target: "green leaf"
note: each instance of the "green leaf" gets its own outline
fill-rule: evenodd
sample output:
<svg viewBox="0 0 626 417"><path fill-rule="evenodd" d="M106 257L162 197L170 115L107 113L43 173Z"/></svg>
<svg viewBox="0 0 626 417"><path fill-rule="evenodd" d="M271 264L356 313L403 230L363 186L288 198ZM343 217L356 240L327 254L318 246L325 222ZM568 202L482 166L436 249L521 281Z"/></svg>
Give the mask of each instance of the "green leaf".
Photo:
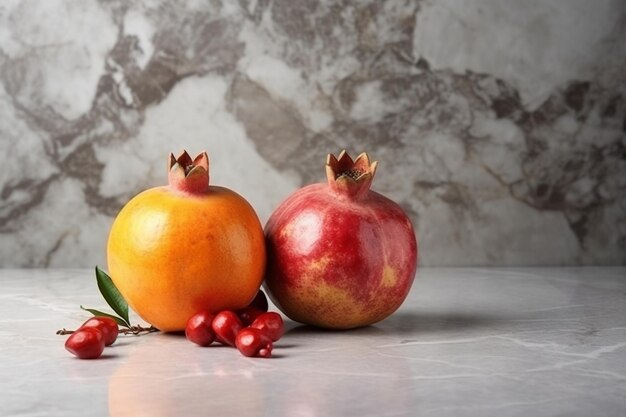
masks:
<svg viewBox="0 0 626 417"><path fill-rule="evenodd" d="M130 323L128 309L128 304L114 284L111 278L102 270L97 265L95 269L98 288L106 301L113 310L123 319L128 323Z"/></svg>
<svg viewBox="0 0 626 417"><path fill-rule="evenodd" d="M86 308L81 305L80 308L91 313L95 316L99 316L108 317L114 319L120 325L124 327L129 328L131 327L130 324L123 319L114 315L109 314L95 309Z"/></svg>

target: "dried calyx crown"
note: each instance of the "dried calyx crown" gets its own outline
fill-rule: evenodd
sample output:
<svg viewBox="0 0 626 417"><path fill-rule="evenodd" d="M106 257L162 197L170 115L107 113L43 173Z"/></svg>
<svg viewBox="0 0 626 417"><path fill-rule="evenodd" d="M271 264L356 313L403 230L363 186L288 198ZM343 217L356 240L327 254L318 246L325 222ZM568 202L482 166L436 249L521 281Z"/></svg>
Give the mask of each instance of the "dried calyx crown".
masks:
<svg viewBox="0 0 626 417"><path fill-rule="evenodd" d="M179 191L197 194L203 193L208 190L209 182L209 162L207 152L201 152L193 160L186 151L183 151L177 158L171 153L169 157L169 170L168 177L170 186Z"/></svg>
<svg viewBox="0 0 626 417"><path fill-rule="evenodd" d="M329 185L332 190L342 195L348 196L352 198L357 198L364 195L368 192L375 174L378 163L377 161L371 162L367 153L363 152L353 160L349 155L346 150L342 150L337 158L332 154L327 155L326 170Z"/></svg>

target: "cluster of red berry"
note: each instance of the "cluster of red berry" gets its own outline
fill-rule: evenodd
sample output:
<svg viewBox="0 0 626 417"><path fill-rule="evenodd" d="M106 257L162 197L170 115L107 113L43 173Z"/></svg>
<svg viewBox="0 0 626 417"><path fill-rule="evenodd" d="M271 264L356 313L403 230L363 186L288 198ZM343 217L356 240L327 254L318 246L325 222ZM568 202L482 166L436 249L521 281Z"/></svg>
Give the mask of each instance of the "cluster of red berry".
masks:
<svg viewBox="0 0 626 417"><path fill-rule="evenodd" d="M250 305L236 312L230 311L222 311L214 315L206 311L199 312L191 317L187 322L185 332L187 339L201 346L208 346L216 341L226 345L235 346L244 356L270 358L274 343L284 334L284 325L282 317L277 313L268 311L268 302L264 293L260 289L255 298ZM73 332L66 341L65 348L80 359L95 359L101 356L105 346L109 346L114 343L120 331L117 322L109 317L99 316L90 318L80 328Z"/></svg>
<svg viewBox="0 0 626 417"><path fill-rule="evenodd" d="M105 346L109 346L114 343L117 338L119 331L118 323L111 317L93 317L88 320L77 330L72 333L66 341L65 348L80 359L95 359L101 356Z"/></svg>
<svg viewBox="0 0 626 417"><path fill-rule="evenodd" d="M247 307L236 312L230 311L222 311L214 315L206 311L198 312L189 319L186 325L185 333L188 340L201 346L208 346L217 341L223 344L236 347L244 355L250 357L261 357L270 358L273 347L273 342L278 341L284 332L284 324L280 314L273 312L268 312L268 303L264 293L260 290L252 303Z"/></svg>

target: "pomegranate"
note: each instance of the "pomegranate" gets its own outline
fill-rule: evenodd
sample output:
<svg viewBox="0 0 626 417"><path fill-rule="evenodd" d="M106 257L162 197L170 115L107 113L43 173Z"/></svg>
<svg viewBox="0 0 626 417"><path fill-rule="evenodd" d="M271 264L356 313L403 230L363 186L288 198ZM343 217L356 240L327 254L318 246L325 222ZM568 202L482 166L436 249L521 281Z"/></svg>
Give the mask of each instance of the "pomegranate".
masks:
<svg viewBox="0 0 626 417"><path fill-rule="evenodd" d="M371 162L367 154L363 153L354 160L343 150L338 157L329 154L326 162L327 184L313 184L300 189L286 199L271 216L265 227L266 244L268 253L265 287L272 301L290 318L299 322L332 329L346 329L373 324L389 316L402 304L408 294L416 273L418 248L414 230L410 220L399 205L370 188L378 162Z"/></svg>
<svg viewBox="0 0 626 417"><path fill-rule="evenodd" d="M226 309L238 310L247 306L256 297L263 278L266 258L262 226L252 206L233 190L209 184L209 156L203 151L193 160L186 151L177 158L169 154L169 185L151 188L137 195L124 206L112 224L107 247L108 268L113 281L128 304L146 321L164 332L184 330L188 319L197 312L204 310L213 313Z"/></svg>

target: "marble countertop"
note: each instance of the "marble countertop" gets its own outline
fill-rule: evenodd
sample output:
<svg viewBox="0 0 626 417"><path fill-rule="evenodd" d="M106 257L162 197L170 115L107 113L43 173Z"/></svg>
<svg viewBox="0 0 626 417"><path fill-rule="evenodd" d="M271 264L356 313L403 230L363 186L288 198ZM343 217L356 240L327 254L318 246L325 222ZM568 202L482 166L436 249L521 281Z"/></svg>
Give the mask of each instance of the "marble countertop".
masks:
<svg viewBox="0 0 626 417"><path fill-rule="evenodd" d="M468 268L464 269L421 269L407 301L397 313L375 326L346 332L320 331L288 322L288 332L277 344L272 359L247 359L231 348L219 347L199 348L179 336L159 334L120 337L101 359L93 361L77 360L64 350L64 337L55 334L56 329L76 327L89 316L78 305L104 308L91 270L0 270L0 416L185 416L196 415L235 416L527 416L626 416L626 268Z"/></svg>

